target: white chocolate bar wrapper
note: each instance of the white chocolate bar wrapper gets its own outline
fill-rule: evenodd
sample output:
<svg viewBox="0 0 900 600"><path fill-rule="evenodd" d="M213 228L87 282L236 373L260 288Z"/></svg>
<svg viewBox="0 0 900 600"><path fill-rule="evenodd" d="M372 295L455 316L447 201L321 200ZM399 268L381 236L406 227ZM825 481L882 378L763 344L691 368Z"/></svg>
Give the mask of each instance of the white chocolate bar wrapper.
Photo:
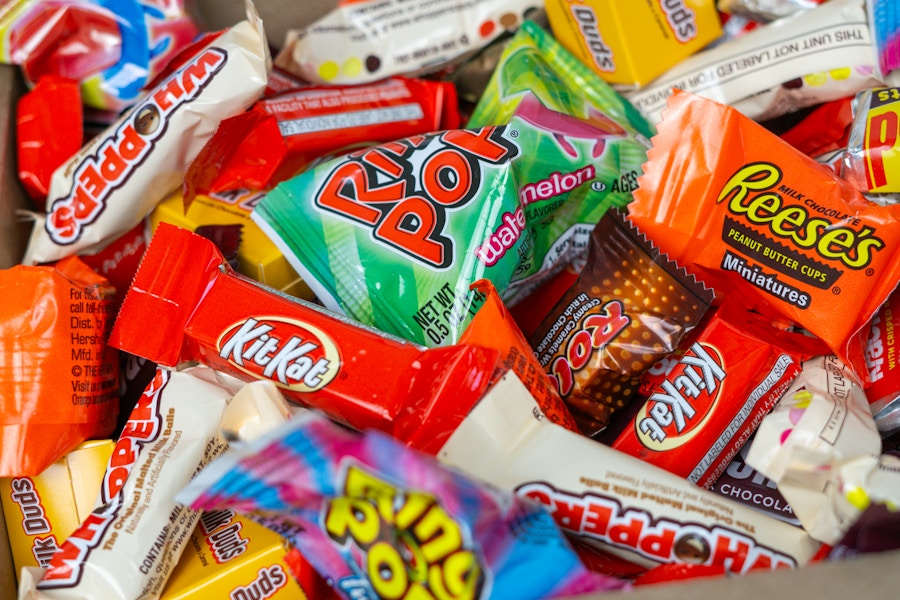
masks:
<svg viewBox="0 0 900 600"><path fill-rule="evenodd" d="M837 543L860 514L859 509L842 497L839 481L841 463L864 457L877 458L881 451L881 438L869 409L865 392L852 372L833 355L815 357L805 362L801 373L768 416L762 420L746 458L748 464L775 482L778 490L791 506L801 524L813 538L829 544Z"/></svg>
<svg viewBox="0 0 900 600"><path fill-rule="evenodd" d="M864 0L830 0L819 7L780 19L686 59L648 85L623 95L651 122L659 123L667 98L675 87L718 102L732 106L751 119L765 120L811 105L852 95L862 89L879 85L874 76L876 61ZM792 81L802 84L792 89L781 84Z"/></svg>
<svg viewBox="0 0 900 600"><path fill-rule="evenodd" d="M218 36L123 115L104 132L96 137L52 174L45 215L33 215L35 223L23 261L26 265L52 262L71 255L96 253L138 224L156 205L181 184L190 164L216 130L220 121L244 111L259 98L266 87L271 60L261 21L250 11L249 19L238 24Z"/></svg>
<svg viewBox="0 0 900 600"><path fill-rule="evenodd" d="M483 480L545 504L561 528L583 540L645 567L668 563L720 564L733 573L743 573L760 568L798 567L807 564L819 546L803 530L712 493L666 471L547 421L522 383L509 372L485 396L454 433L438 454L441 460Z"/></svg>
<svg viewBox="0 0 900 600"><path fill-rule="evenodd" d="M305 29L288 31L282 50L275 56L275 65L308 81L329 84L356 84L375 81L393 75L416 75L434 71L461 57L480 50L493 40L519 26L529 11L543 8L543 0L481 0L477 2L461 2L454 0L409 1L405 0L366 0L361 2L344 2Z"/></svg>
<svg viewBox="0 0 900 600"><path fill-rule="evenodd" d="M244 384L232 398L221 420L221 428L224 436L230 443L251 441L275 429L291 418L295 410L305 410L299 407L292 408L284 398L275 383L269 380L260 380Z"/></svg>
<svg viewBox="0 0 900 600"><path fill-rule="evenodd" d="M113 451L94 510L76 531L67 538L46 569L32 569L22 575L19 590L19 600L65 599L70 600L129 600L157 598L180 556L201 513L175 501L175 496L193 477L195 473L224 451L227 445L219 432L220 420L233 391L210 382L208 377L203 377L206 367L196 367L179 373L160 369L137 403Z"/></svg>

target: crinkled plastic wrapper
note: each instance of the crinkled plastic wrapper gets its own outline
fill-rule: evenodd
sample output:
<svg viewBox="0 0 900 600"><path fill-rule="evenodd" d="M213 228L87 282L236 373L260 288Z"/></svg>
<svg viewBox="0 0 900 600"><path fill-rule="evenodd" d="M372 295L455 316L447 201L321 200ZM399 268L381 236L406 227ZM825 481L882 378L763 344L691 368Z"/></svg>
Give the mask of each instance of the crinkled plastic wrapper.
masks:
<svg viewBox="0 0 900 600"><path fill-rule="evenodd" d="M682 91L672 96L629 211L630 219L666 254L716 290L716 294L772 317L796 324L818 337L864 380L867 370L863 356L869 321L894 288L900 272L897 249L900 244L900 206L881 206L868 202L856 189L732 108Z"/></svg>
<svg viewBox="0 0 900 600"><path fill-rule="evenodd" d="M343 598L439 597L456 598L545 598L627 587L623 581L588 572L547 513L535 504L466 477L376 431L359 434L342 429L311 411L242 449L234 449L203 471L177 498L197 510L231 509L251 516L284 535L334 587Z"/></svg>
<svg viewBox="0 0 900 600"><path fill-rule="evenodd" d="M119 406L118 386L119 354L105 342L113 324L116 297L114 288L75 256L61 261L55 267L29 267L20 265L0 272L0 287L4 292L0 325L0 476L13 477L37 475L85 440L110 436L115 428Z"/></svg>

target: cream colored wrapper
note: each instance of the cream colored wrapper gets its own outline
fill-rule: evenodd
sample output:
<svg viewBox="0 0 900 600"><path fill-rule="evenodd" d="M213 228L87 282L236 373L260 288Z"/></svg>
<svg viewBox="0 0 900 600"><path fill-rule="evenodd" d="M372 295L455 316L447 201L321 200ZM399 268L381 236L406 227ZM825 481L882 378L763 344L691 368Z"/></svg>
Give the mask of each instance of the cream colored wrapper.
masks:
<svg viewBox="0 0 900 600"><path fill-rule="evenodd" d="M859 515L859 509L845 498L840 485L842 463L859 458L869 457L876 460L881 451L881 438L870 411L864 390L850 370L834 355L815 357L804 363L803 370L770 414L761 422L746 458L748 464L775 482L778 490L790 504L797 518L813 538L829 544L837 543Z"/></svg>
<svg viewBox="0 0 900 600"><path fill-rule="evenodd" d="M508 373L490 390L449 439L437 456L443 461L481 479L545 504L559 525L585 541L646 567L667 563L689 563L721 566L739 574L760 568L798 567L807 564L819 545L801 529L702 489L668 472L547 421L530 394L514 374Z"/></svg>
<svg viewBox="0 0 900 600"><path fill-rule="evenodd" d="M33 215L35 223L23 262L33 264L56 261L70 255L96 253L137 224L181 183L191 163L224 119L243 112L259 98L266 87L271 61L262 23L248 3L248 19L227 30L191 58L105 131L96 137L53 173L47 200L47 215Z"/></svg>
<svg viewBox="0 0 900 600"><path fill-rule="evenodd" d="M186 486L195 474L228 447L219 432L220 420L233 391L217 384L210 368L194 367L177 373L160 369L137 403L112 453L95 507L78 529L68 537L51 561L49 569L23 569L19 590L19 600L57 599L78 600L146 600L158 598L170 574L176 565L200 514L175 500L176 493Z"/></svg>
<svg viewBox="0 0 900 600"><path fill-rule="evenodd" d="M646 86L623 95L652 122L658 123L672 89L677 88L733 107L753 120L765 120L812 105L853 95L862 89L879 85L874 76L876 57L866 12L864 0L831 0L815 8L779 19L686 59Z"/></svg>

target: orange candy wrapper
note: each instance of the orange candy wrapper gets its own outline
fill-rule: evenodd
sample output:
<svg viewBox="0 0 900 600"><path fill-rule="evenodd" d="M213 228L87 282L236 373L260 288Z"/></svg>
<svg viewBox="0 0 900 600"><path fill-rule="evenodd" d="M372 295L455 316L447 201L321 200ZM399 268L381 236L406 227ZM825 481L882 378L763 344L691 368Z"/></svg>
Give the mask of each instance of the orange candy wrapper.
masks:
<svg viewBox="0 0 900 600"><path fill-rule="evenodd" d="M714 288L718 295L733 298L774 319L789 320L818 337L862 378L866 376L864 353L868 322L897 284L900 267L896 250L900 244L900 205L883 207L868 201L849 184L731 107L677 90L669 100L629 211L631 220L671 258Z"/></svg>
<svg viewBox="0 0 900 600"><path fill-rule="evenodd" d="M118 415L118 351L105 343L112 326L115 304L115 290L105 279L95 273L76 256L61 261L53 267L17 266L0 272L0 289L4 290L4 300L0 307L0 477L35 476L86 440L109 436L114 430Z"/></svg>

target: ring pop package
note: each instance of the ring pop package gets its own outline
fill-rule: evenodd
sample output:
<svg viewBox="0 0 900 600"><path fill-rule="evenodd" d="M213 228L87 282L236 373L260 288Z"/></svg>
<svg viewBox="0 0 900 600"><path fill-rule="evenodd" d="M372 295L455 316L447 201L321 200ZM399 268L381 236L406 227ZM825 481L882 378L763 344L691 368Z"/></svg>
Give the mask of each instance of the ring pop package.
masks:
<svg viewBox="0 0 900 600"><path fill-rule="evenodd" d="M677 91L670 99L637 191L628 209L631 220L672 259L712 287L728 301L739 302L767 316L796 324L818 337L862 379L867 375L864 353L869 321L894 289L900 270L897 250L900 239L900 206L881 206L867 201L853 186L822 167L734 109L689 93Z"/></svg>
<svg viewBox="0 0 900 600"><path fill-rule="evenodd" d="M49 262L75 254L94 254L141 222L153 208L180 184L191 162L224 118L243 111L255 102L266 86L269 56L261 21L252 13L249 19L234 26L200 48L177 70L164 79L133 108L126 112L102 134L96 137L52 174L46 214L37 216L23 263L30 264Z"/></svg>
<svg viewBox="0 0 900 600"><path fill-rule="evenodd" d="M536 504L464 476L378 432L353 433L311 411L243 447L235 448L205 469L178 496L178 500L199 511L231 509L251 517L283 534L343 598L547 598L628 587L625 582L588 571L545 511Z"/></svg>
<svg viewBox="0 0 900 600"><path fill-rule="evenodd" d="M646 159L646 147L637 140L633 124L620 118L624 101L611 102L611 117L582 95L575 78L547 77L543 86L528 92L529 64L546 64L546 59L530 48L536 26L524 23L521 44L510 43L505 52L514 52L522 45L519 61L501 61L497 71L523 78L521 93L511 104L505 102L494 124L410 137L360 151L318 165L271 190L253 212L253 218L264 229L327 307L381 330L432 347L456 342L483 299L469 287L479 279L489 279L506 301L510 287L537 283L559 269L583 248L590 230L608 208L629 203L641 163Z"/></svg>
<svg viewBox="0 0 900 600"><path fill-rule="evenodd" d="M55 75L80 82L84 104L101 109L120 111L138 101L146 88L180 50L192 42L200 31L187 13L184 0L159 0L152 2L133 0L11 0L0 14L0 32L5 42L0 48L0 61L21 65L27 80L36 83L43 75Z"/></svg>

